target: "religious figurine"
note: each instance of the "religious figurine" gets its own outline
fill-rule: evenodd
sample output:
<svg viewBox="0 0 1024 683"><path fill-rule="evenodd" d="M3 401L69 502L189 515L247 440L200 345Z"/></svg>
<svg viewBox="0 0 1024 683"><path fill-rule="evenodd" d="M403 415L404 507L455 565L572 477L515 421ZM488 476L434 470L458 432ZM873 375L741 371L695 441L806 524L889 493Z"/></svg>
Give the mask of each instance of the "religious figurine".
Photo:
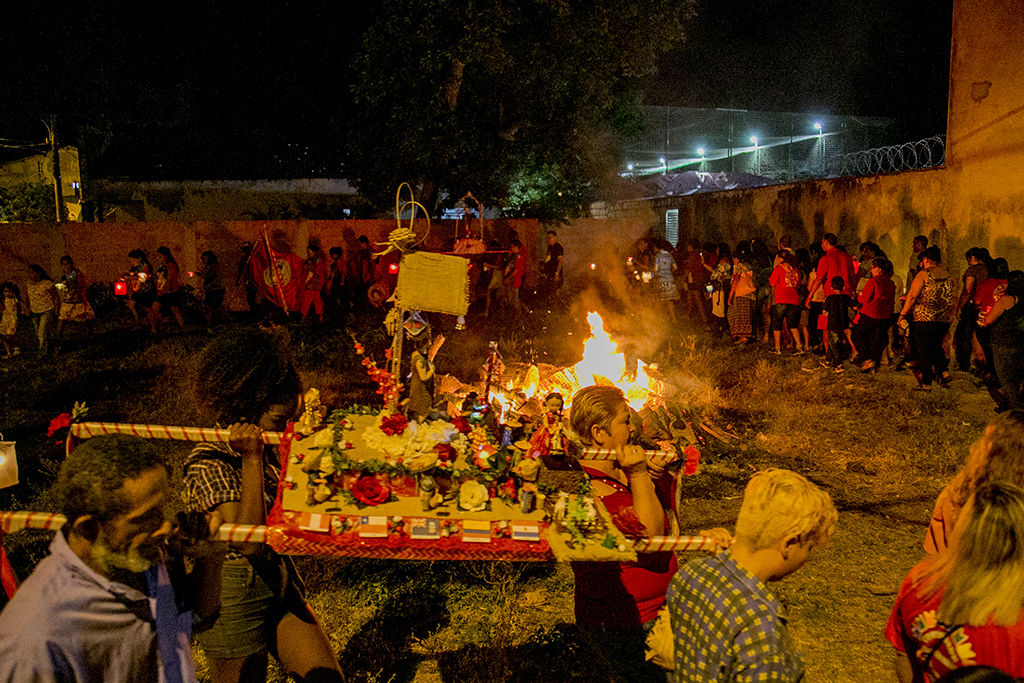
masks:
<svg viewBox="0 0 1024 683"><path fill-rule="evenodd" d="M326 501L333 493L333 481L336 471L333 459L324 448L313 452L303 462L300 469L308 476L306 505L312 506Z"/></svg>
<svg viewBox="0 0 1024 683"><path fill-rule="evenodd" d="M521 511L524 513L529 513L533 511L535 507L538 488L536 483L539 476L540 468L540 463L536 460L525 456L511 471L518 475L522 480L522 484L518 492L521 505Z"/></svg>
<svg viewBox="0 0 1024 683"><path fill-rule="evenodd" d="M321 405L319 389L311 388L303 395L304 410L302 415L296 425L295 431L303 435L307 436L313 433L320 424L326 412L326 407Z"/></svg>
<svg viewBox="0 0 1024 683"><path fill-rule="evenodd" d="M409 397L406 407L406 416L422 423L433 409L434 378L435 370L433 361L439 349L446 339L441 335L431 341L428 327L419 336L417 348L411 355L411 365L409 389Z"/></svg>
<svg viewBox="0 0 1024 683"><path fill-rule="evenodd" d="M554 391L546 396L544 404L545 411L542 415L540 424L530 439L531 448L530 455L535 458L539 457L544 458L546 463L550 460L560 462L565 460L566 451L568 447L568 438L565 432L562 414L564 403L562 395Z"/></svg>
<svg viewBox="0 0 1024 683"><path fill-rule="evenodd" d="M440 506L444 501L444 497L438 489L437 483L433 477L429 475L424 474L419 477L419 494L422 510L426 512Z"/></svg>

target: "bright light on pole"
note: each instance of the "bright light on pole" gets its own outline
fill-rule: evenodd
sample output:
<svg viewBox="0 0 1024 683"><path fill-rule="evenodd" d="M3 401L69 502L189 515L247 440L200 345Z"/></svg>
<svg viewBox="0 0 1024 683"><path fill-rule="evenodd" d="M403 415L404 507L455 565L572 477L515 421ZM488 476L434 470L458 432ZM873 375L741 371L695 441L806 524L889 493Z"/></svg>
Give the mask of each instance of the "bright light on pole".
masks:
<svg viewBox="0 0 1024 683"><path fill-rule="evenodd" d="M705 152L704 148L698 148L697 151L698 155L699 155L704 158Z"/></svg>
<svg viewBox="0 0 1024 683"><path fill-rule="evenodd" d="M813 127L818 131L818 135L821 135L822 131L822 124L817 122L813 124Z"/></svg>
<svg viewBox="0 0 1024 683"><path fill-rule="evenodd" d="M666 159L662 156L659 160L663 167L663 173L667 173L667 166Z"/></svg>
<svg viewBox="0 0 1024 683"><path fill-rule="evenodd" d="M756 136L752 136L750 139L750 140L756 148L758 144L758 140Z"/></svg>

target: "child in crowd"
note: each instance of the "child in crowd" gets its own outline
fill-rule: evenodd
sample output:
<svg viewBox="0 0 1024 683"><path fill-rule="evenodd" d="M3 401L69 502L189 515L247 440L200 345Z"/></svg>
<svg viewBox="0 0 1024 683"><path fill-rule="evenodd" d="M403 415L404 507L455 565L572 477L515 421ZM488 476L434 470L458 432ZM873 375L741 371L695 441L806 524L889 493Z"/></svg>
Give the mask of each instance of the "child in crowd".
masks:
<svg viewBox="0 0 1024 683"><path fill-rule="evenodd" d="M767 581L779 580L801 568L813 548L826 542L833 533L838 514L828 494L818 489L801 475L787 470L769 469L755 474L747 485L731 547L715 556L689 561L671 581L667 597L675 644L675 682L680 683L751 681L800 681L804 673L803 662L787 630L784 607L766 585Z"/></svg>
<svg viewBox="0 0 1024 683"><path fill-rule="evenodd" d="M197 403L212 423L230 428L229 443L199 443L184 463L184 486L188 508L211 516L217 512L227 524L266 524L266 511L274 504L281 467L279 448L262 444L262 431L283 431L299 410L302 384L284 337L238 329L215 340L205 348L200 358L194 382ZM221 574L220 615L214 626L196 636L206 655L213 683L259 683L266 680L268 653L272 653L284 669L309 681L342 681L342 676L329 639L305 599L303 585L291 559L256 543L229 550Z"/></svg>
<svg viewBox="0 0 1024 683"><path fill-rule="evenodd" d="M20 349L17 345L16 340L17 329L22 306L19 288L12 282L4 282L0 287L0 292L3 298L2 315L0 315L0 336L5 347L5 358L20 354Z"/></svg>
<svg viewBox="0 0 1024 683"><path fill-rule="evenodd" d="M820 362L822 366L832 368L834 372L838 374L844 372L842 356L839 340L844 337L849 344L850 328L849 309L856 304L849 295L843 293L845 282L841 276L834 276L830 282L833 292L824 299L824 311L827 318L826 328L827 336L826 358Z"/></svg>
<svg viewBox="0 0 1024 683"><path fill-rule="evenodd" d="M512 239L510 246L511 255L504 271L507 299L510 306L517 315L526 312L525 307L520 300L520 292L525 274L526 261L521 254L522 243L517 239Z"/></svg>
<svg viewBox="0 0 1024 683"><path fill-rule="evenodd" d="M572 562L575 579L575 614L577 624L601 638L601 652L606 655L611 666L623 669L619 673L626 677L663 676L653 665L643 662L645 634L652 628L665 601L665 592L678 566L672 552L640 554L636 562ZM609 386L591 386L581 390L573 397L569 425L584 444L618 451L615 460L581 460L580 464L591 479L594 490L614 520L638 519L646 536L665 535L669 520L656 491L655 482L663 468L648 462L642 449L629 444L634 431L629 407L622 390ZM725 546L732 539L725 529L700 533L713 536Z"/></svg>

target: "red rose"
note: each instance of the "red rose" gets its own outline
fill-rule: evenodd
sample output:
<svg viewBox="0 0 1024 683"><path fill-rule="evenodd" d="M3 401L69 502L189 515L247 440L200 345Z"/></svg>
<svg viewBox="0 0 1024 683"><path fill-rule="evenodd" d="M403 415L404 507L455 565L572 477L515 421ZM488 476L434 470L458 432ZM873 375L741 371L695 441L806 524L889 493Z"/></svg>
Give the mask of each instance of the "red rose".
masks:
<svg viewBox="0 0 1024 683"><path fill-rule="evenodd" d="M69 427L71 423L71 416L67 413L62 413L51 420L48 430L47 435L49 437L53 436L59 429Z"/></svg>
<svg viewBox="0 0 1024 683"><path fill-rule="evenodd" d="M455 450L450 444L438 444L435 448L435 450L438 454L438 460L444 463L455 460L456 454Z"/></svg>
<svg viewBox="0 0 1024 683"><path fill-rule="evenodd" d="M381 429L385 434L392 435L402 434L408 425L408 421L406 417L398 412L388 416L382 420Z"/></svg>
<svg viewBox="0 0 1024 683"><path fill-rule="evenodd" d="M391 494L390 488L385 485L374 476L368 475L360 478L353 486L351 490L354 497L363 504L370 506L375 506L387 501Z"/></svg>
<svg viewBox="0 0 1024 683"><path fill-rule="evenodd" d="M451 419L450 421L453 426L455 426L458 431L463 434L469 434L472 428L469 422L466 418L460 416Z"/></svg>
<svg viewBox="0 0 1024 683"><path fill-rule="evenodd" d="M696 474L699 468L700 456L699 450L691 444L686 446L683 451L686 461L684 469L684 475L689 476Z"/></svg>
<svg viewBox="0 0 1024 683"><path fill-rule="evenodd" d="M511 500L515 501L517 497L517 489L514 480L510 477L500 488L501 493L503 493Z"/></svg>

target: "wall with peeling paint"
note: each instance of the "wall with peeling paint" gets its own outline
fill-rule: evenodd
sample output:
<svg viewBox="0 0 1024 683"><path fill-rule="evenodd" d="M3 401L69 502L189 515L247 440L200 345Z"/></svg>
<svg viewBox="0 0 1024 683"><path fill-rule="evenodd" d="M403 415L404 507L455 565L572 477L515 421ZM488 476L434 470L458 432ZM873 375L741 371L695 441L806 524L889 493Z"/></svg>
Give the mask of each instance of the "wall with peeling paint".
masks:
<svg viewBox="0 0 1024 683"><path fill-rule="evenodd" d="M1024 14L1020 0L957 0L954 7L946 161L945 168L854 178L847 178L666 198L652 202L658 224L663 226L666 209L679 209L679 235L707 241L736 243L756 236L772 246L781 234L790 234L798 246L817 239L826 231L835 232L852 252L865 240L873 240L882 246L901 273L906 271L914 235L927 234L931 243L939 245L954 271L963 268L963 253L972 246L985 246L995 255L1007 258L1012 268L1024 268L1024 32ZM637 210L635 203L617 207L620 218Z"/></svg>

